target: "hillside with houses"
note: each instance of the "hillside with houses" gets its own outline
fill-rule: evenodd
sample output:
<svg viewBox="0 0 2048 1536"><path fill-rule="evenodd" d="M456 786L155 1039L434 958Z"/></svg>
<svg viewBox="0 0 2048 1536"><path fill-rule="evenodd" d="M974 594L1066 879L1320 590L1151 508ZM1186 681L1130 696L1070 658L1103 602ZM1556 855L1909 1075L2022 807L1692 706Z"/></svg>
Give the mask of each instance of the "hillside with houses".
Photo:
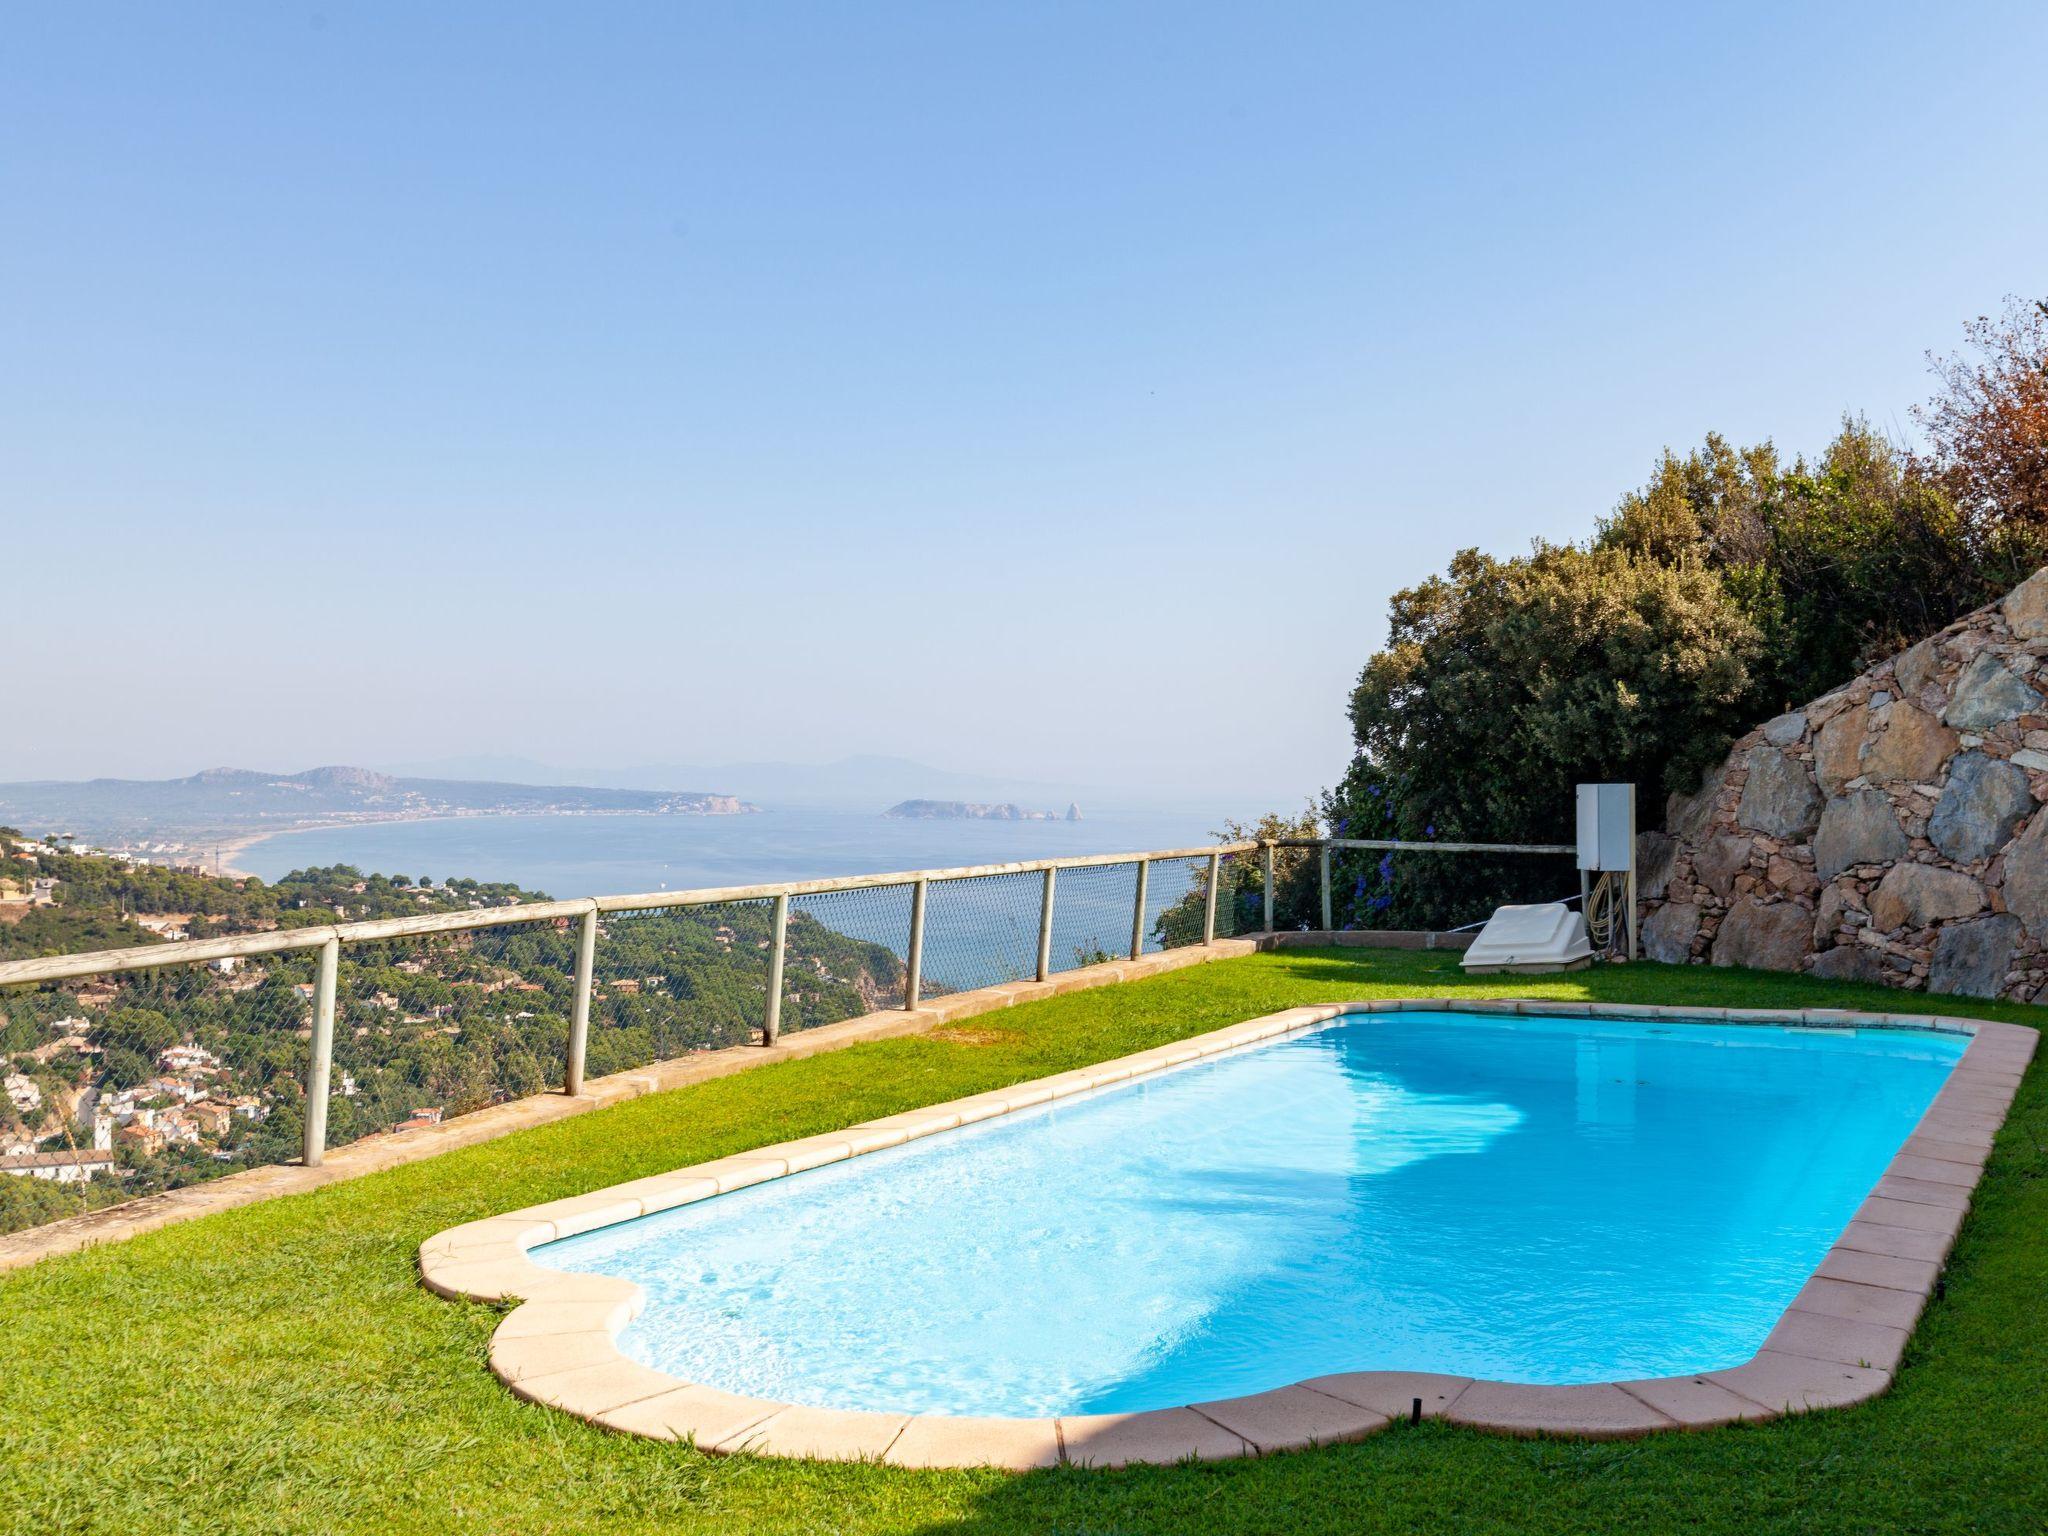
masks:
<svg viewBox="0 0 2048 1536"><path fill-rule="evenodd" d="M0 991L0 1232L297 1155L304 1127L304 1068L313 1011L315 957L304 951ZM533 924L347 948L338 975L335 1063L328 1116L332 1143L411 1130L560 1081L571 1006L575 935L567 926ZM294 872L274 883L162 867L0 827L0 960L424 913L518 906L545 897L516 886L457 880L440 884L337 867ZM597 949L589 1061L594 1074L746 1039L758 1025L765 995L770 916L765 903L611 916ZM901 964L891 952L792 914L783 1027L798 1028L857 1015L902 986Z"/></svg>

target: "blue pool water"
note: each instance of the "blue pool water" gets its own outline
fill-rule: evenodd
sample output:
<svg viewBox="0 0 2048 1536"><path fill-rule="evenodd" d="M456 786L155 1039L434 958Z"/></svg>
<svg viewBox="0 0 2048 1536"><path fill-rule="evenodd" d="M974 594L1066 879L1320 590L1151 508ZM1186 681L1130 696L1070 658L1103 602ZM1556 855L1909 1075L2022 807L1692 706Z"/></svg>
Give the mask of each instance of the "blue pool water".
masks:
<svg viewBox="0 0 2048 1536"><path fill-rule="evenodd" d="M533 1250L542 1265L632 1278L649 1297L621 1344L635 1358L686 1379L742 1393L819 1406L1001 1415L1137 1410L1248 1393L1339 1370L1424 1369L1543 1384L1622 1379L1731 1367L1751 1356L1917 1122L1967 1041L1938 1034L1411 1013L1346 1016L1323 1028Z"/></svg>

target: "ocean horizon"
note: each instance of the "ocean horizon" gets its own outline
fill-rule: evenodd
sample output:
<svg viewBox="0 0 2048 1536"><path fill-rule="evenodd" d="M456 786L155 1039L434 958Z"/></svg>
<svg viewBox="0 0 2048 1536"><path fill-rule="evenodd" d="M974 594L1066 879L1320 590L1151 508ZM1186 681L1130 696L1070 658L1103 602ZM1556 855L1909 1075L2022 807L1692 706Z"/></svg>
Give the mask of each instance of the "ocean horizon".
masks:
<svg viewBox="0 0 2048 1536"><path fill-rule="evenodd" d="M1209 845L1230 812L1114 810L1080 820L895 819L864 808L802 805L767 807L757 813L730 816L618 815L467 816L310 828L263 837L233 856L236 866L267 881L306 867L349 864L367 873L512 882L555 898L658 892Z"/></svg>
<svg viewBox="0 0 2048 1536"><path fill-rule="evenodd" d="M304 867L349 864L366 873L513 882L556 898L647 893L1206 846L1224 817L1160 811L1113 812L1079 822L893 819L870 810L806 806L729 816L481 816L353 825L280 834L251 845L236 858L239 866L267 880ZM1028 974L1037 945L1037 894L999 885L982 896L948 904L926 953L927 980L954 988ZM1095 954L1123 954L1130 944L1134 880L1126 873L1062 881L1056 899L1055 964L1081 963ZM898 890L854 893L804 905L809 914L840 933L907 955L907 909ZM1147 891L1147 948L1158 947L1152 923L1193 888L1195 865L1184 861L1159 865Z"/></svg>

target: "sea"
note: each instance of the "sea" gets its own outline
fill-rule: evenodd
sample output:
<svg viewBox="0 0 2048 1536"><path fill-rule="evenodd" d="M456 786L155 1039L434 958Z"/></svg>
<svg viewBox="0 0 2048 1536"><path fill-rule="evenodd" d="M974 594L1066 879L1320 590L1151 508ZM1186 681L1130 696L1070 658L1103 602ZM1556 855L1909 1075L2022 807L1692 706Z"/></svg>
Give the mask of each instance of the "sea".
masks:
<svg viewBox="0 0 2048 1536"><path fill-rule="evenodd" d="M861 806L770 806L757 813L723 816L637 815L481 816L351 825L278 834L254 843L234 858L237 866L268 881L302 867L349 864L366 873L513 882L555 898L647 893L1206 845L1214 841L1228 813L1134 809L1092 814L1081 820L895 819Z"/></svg>
<svg viewBox="0 0 2048 1536"><path fill-rule="evenodd" d="M808 805L726 816L661 815L476 816L303 830L265 838L236 856L237 866L268 880L302 867L347 864L365 872L444 882L453 876L514 883L556 898L650 893L1206 846L1217 840L1224 817L1186 811L1114 810L1080 820L894 819L865 808ZM1041 900L1035 876L975 887L936 888L923 972L929 980L957 990L1030 974L1035 961ZM1136 873L1124 867L1077 872L1057 884L1052 958L1055 970L1129 949ZM899 888L805 901L806 912L826 926L906 956L909 897ZM1157 865L1148 884L1145 948L1159 948L1158 917L1196 888L1202 860Z"/></svg>

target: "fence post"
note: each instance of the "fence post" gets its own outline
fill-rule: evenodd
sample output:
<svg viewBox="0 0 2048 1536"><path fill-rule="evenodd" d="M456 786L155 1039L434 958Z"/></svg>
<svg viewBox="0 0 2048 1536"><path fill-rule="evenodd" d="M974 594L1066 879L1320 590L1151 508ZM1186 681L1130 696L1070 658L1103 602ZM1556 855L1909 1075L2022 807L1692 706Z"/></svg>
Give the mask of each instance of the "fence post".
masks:
<svg viewBox="0 0 2048 1536"><path fill-rule="evenodd" d="M310 1061L307 1080L302 1161L306 1167L319 1167L324 1160L332 1056L339 939L331 936L320 947L319 971L315 989Z"/></svg>
<svg viewBox="0 0 2048 1536"><path fill-rule="evenodd" d="M1212 852L1209 858L1205 905L1203 942L1205 946L1214 945L1216 918L1219 893L1221 854Z"/></svg>
<svg viewBox="0 0 2048 1536"><path fill-rule="evenodd" d="M1136 960L1142 958L1149 869L1149 860L1141 858L1137 861L1135 897L1130 958Z"/></svg>
<svg viewBox="0 0 2048 1536"><path fill-rule="evenodd" d="M593 987L594 953L598 923L597 909L594 905L582 915L579 935L571 1027L568 1041L564 1093L569 1096L581 1095L584 1081L589 1018Z"/></svg>
<svg viewBox="0 0 2048 1536"><path fill-rule="evenodd" d="M1320 879L1321 923L1323 931L1327 933L1332 929L1331 847L1326 840L1320 847Z"/></svg>
<svg viewBox="0 0 2048 1536"><path fill-rule="evenodd" d="M921 976L928 882L922 878L913 883L909 937L906 957L905 1010L918 1008L921 996Z"/></svg>
<svg viewBox="0 0 2048 1536"><path fill-rule="evenodd" d="M1274 933L1275 901L1275 846L1270 840L1263 843L1263 932Z"/></svg>
<svg viewBox="0 0 2048 1536"><path fill-rule="evenodd" d="M1041 982L1049 980L1056 879L1056 867L1049 866L1044 870L1037 956L1036 979Z"/></svg>
<svg viewBox="0 0 2048 1536"><path fill-rule="evenodd" d="M767 1002L764 1020L763 1046L772 1046L778 1038L782 999L788 912L788 896L786 892L775 895L773 904L772 937Z"/></svg>

